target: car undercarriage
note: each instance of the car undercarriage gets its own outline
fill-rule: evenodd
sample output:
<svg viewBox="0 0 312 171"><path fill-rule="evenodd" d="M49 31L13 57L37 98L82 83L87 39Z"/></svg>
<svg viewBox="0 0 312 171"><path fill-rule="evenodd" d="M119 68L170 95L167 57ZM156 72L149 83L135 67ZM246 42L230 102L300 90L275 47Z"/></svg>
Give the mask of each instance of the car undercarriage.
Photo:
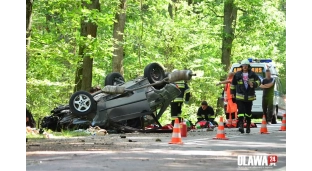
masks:
<svg viewBox="0 0 312 171"><path fill-rule="evenodd" d="M159 123L159 119L168 107L171 101L181 93L179 89L173 82L184 80L187 81L191 79L194 75L191 70L177 70L177 71L165 74L163 67L157 63L151 63L144 68L144 76L142 76L126 82L121 74L114 72L106 76L105 81L105 86L98 91L92 93L85 91L78 91L72 94L68 105L59 106L51 111L52 114L43 118L41 122L41 128L52 129L50 130L58 131L66 129L83 129L96 126L109 130L121 131L126 132L141 131L146 132L152 130L145 130L146 124L153 123L158 125L157 129L161 129L161 124Z"/></svg>

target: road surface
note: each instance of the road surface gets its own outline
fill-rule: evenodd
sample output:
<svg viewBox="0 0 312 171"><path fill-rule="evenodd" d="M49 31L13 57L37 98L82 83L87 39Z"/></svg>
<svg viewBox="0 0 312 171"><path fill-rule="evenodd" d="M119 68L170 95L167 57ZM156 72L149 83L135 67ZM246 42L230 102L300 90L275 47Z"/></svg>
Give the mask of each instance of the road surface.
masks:
<svg viewBox="0 0 312 171"><path fill-rule="evenodd" d="M241 134L235 129L225 129L228 140L215 140L212 138L216 136L216 131L204 132L188 132L188 136L182 139L183 145L178 145L168 144L171 140L171 133L155 134L149 133L145 134L141 133L125 134L127 138L121 138L119 134L112 134L100 137L99 136L62 139L29 140L26 146L26 167L27 171L116 171L140 171L185 170L200 171L204 170L219 171L252 170L257 170L282 171L286 170L286 132L278 131L281 124L272 125L268 125L269 134L260 134L260 123L257 128L251 128L251 134ZM237 155L276 155L278 158L276 165L264 168L248 167L238 167Z"/></svg>

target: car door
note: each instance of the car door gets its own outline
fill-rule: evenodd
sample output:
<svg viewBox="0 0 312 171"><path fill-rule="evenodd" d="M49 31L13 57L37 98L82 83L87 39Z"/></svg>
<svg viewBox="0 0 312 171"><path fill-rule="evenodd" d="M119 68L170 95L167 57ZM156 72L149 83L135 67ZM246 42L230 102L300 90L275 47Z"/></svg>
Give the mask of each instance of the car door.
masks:
<svg viewBox="0 0 312 171"><path fill-rule="evenodd" d="M286 105L284 97L284 95L283 91L284 93L283 88L280 80L279 78L277 83L278 87L278 91L277 89L278 93L278 98L279 96L278 102L279 108L286 109Z"/></svg>
<svg viewBox="0 0 312 171"><path fill-rule="evenodd" d="M274 105L278 105L279 103L279 78L278 77L274 77L275 81L274 90L274 99L273 103Z"/></svg>
<svg viewBox="0 0 312 171"><path fill-rule="evenodd" d="M275 86L276 86L275 89L275 97L274 97L275 99L274 104L276 104L278 106L277 117L280 118L282 117L285 112L286 114L286 103L284 98L283 89L280 79L277 76Z"/></svg>

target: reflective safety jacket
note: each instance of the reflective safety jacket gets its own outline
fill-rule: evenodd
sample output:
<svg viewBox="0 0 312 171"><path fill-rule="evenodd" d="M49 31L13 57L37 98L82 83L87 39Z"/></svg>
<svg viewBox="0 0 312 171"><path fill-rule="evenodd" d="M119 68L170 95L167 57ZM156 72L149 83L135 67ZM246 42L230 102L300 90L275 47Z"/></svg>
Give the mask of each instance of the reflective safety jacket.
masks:
<svg viewBox="0 0 312 171"><path fill-rule="evenodd" d="M257 74L254 72L250 70L248 72L248 81L251 81L253 84L253 88L250 87L250 85L248 85L247 90L245 87L243 77L243 72L241 71L236 72L236 73L233 78L230 88L231 90L231 94L234 94L236 98L236 100L245 101L251 101L255 100L255 88L257 88L260 84L260 80Z"/></svg>
<svg viewBox="0 0 312 171"><path fill-rule="evenodd" d="M233 113L237 112L237 104L233 102L231 95L231 91L230 86L231 88L231 83L227 83L224 90L226 91L226 95L227 99L226 98L227 104L226 114L227 113ZM231 81L232 81L232 79L228 80Z"/></svg>
<svg viewBox="0 0 312 171"><path fill-rule="evenodd" d="M203 119L207 120L209 119L213 119L215 118L215 114L213 108L210 106L208 106L205 111L204 109L203 111L202 107L199 107L197 113L197 119Z"/></svg>
<svg viewBox="0 0 312 171"><path fill-rule="evenodd" d="M180 82L175 82L176 86L178 87L181 92L179 96L174 99L173 102L178 102L176 103L183 102L184 102L184 99L187 103L189 101L190 97L190 90L188 85L183 81L178 81Z"/></svg>

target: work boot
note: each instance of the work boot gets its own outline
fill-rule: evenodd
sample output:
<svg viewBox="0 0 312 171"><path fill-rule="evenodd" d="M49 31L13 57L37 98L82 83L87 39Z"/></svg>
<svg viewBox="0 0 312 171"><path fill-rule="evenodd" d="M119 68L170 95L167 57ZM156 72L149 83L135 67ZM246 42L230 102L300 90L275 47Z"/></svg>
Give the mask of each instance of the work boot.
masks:
<svg viewBox="0 0 312 171"><path fill-rule="evenodd" d="M250 133L250 124L247 123L246 128L246 133Z"/></svg>
<svg viewBox="0 0 312 171"><path fill-rule="evenodd" d="M239 131L242 133L244 133L244 126L243 128L244 125L241 121L239 124Z"/></svg>

